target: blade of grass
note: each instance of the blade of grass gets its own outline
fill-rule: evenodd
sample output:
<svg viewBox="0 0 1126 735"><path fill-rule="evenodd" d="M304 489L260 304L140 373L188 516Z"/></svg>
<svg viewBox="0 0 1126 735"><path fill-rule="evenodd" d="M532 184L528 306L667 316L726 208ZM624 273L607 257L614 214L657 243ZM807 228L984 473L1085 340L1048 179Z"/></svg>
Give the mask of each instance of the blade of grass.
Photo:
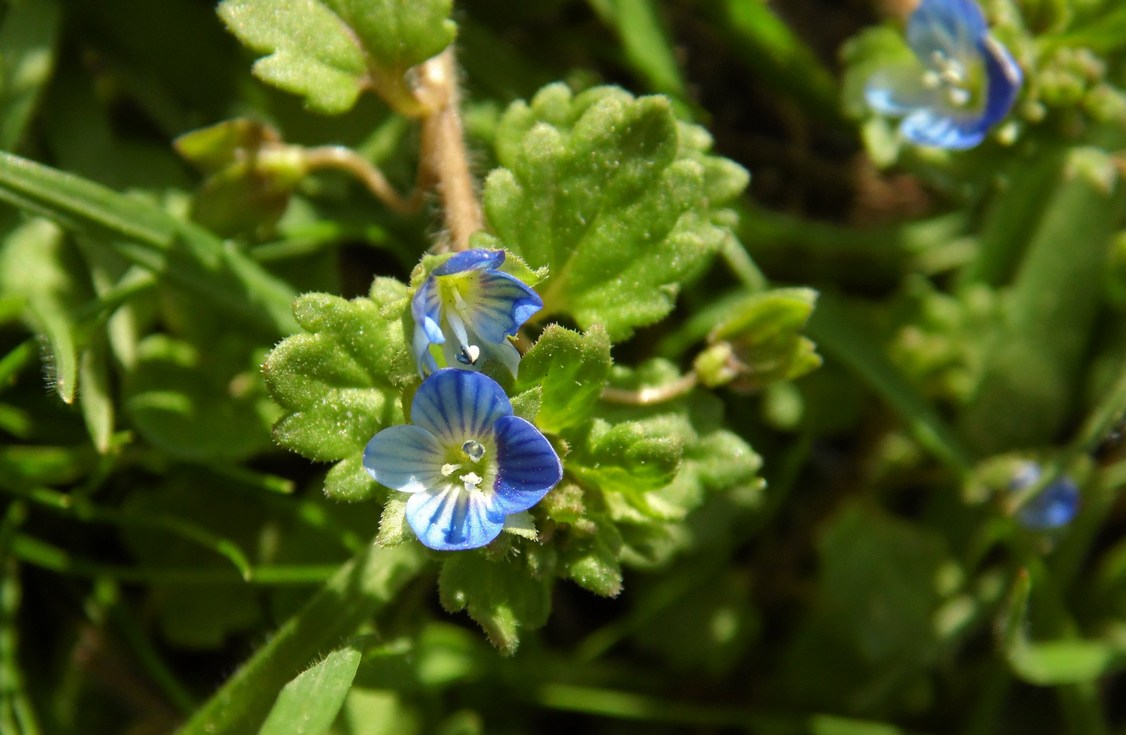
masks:
<svg viewBox="0 0 1126 735"><path fill-rule="evenodd" d="M822 293L806 330L821 351L836 358L849 367L898 413L919 442L959 475L967 475L971 468L971 457L953 430L894 365L881 345L874 340L861 324L849 315L845 303L835 295Z"/></svg>
<svg viewBox="0 0 1126 735"><path fill-rule="evenodd" d="M117 253L183 288L226 308L232 315L274 336L297 332L297 326L289 308L295 294L288 285L268 273L236 247L229 246L195 224L180 221L154 205L117 193L97 183L0 151L0 200L53 220L66 229L89 235L98 243L113 248Z"/></svg>
<svg viewBox="0 0 1126 735"><path fill-rule="evenodd" d="M370 546L338 570L319 592L270 639L179 731L179 735L242 735L256 731L266 716L279 690L318 653L335 645L392 600L400 588L421 571L426 558L414 544L390 548Z"/></svg>
<svg viewBox="0 0 1126 735"><path fill-rule="evenodd" d="M13 150L20 141L43 90L51 77L55 62L55 48L61 25L60 5L56 0L11 0L7 5L0 32L0 56L2 75L0 82L0 149Z"/></svg>

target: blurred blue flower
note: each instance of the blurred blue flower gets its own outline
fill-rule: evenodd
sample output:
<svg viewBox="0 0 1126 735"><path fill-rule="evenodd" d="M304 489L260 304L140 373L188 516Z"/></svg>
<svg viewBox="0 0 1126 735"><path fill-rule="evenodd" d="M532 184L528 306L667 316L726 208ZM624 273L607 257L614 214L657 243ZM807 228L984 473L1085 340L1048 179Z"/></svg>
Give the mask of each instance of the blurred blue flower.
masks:
<svg viewBox="0 0 1126 735"><path fill-rule="evenodd" d="M527 510L539 502L562 477L562 465L550 443L534 425L515 415L502 387L488 377L470 370L442 369L425 379L412 400L411 425L398 425L381 430L366 444L363 465L381 485L411 494L406 505L406 519L423 544L435 550L466 550L483 546L499 536L507 515Z"/></svg>
<svg viewBox="0 0 1126 735"><path fill-rule="evenodd" d="M1069 524L1078 512L1080 497L1079 490L1075 483L1067 476L1061 476L1018 510L1016 516L1017 521L1022 525L1032 530L1046 530L1058 528ZM1020 467L1010 484L1010 490L1017 492L1032 486L1040 480L1042 472L1040 466L1033 462L1025 462Z"/></svg>
<svg viewBox="0 0 1126 735"><path fill-rule="evenodd" d="M516 375L520 356L507 337L515 335L520 326L543 307L543 301L532 289L515 277L497 270L505 259L505 251L475 249L455 254L432 272L417 290L412 301L412 315L415 323L413 350L422 376L434 372L439 367L431 350L431 345L441 345L446 366L474 369L490 359L497 359Z"/></svg>
<svg viewBox="0 0 1126 735"><path fill-rule="evenodd" d="M988 130L1008 115L1022 84L1022 72L1008 50L990 35L983 13L973 0L924 0L908 20L907 41L920 63L883 69L869 80L865 92L868 104L880 114L904 117L899 128L905 137L916 144L952 149L967 149L980 144Z"/></svg>

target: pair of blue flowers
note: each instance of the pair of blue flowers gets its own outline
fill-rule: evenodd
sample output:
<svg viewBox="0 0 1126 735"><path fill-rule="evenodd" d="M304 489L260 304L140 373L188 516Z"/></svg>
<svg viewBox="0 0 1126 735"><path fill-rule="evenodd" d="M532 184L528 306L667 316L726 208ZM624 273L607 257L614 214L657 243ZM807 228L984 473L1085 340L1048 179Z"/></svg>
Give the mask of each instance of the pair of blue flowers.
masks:
<svg viewBox="0 0 1126 735"><path fill-rule="evenodd" d="M1012 56L990 33L981 9L971 0L923 0L907 23L907 42L920 63L888 67L869 80L865 90L867 103L879 113L903 118L899 130L909 140L917 144L952 149L967 149L979 144L990 129L1006 116L1014 103L1022 83L1022 72Z"/></svg>
<svg viewBox="0 0 1126 735"><path fill-rule="evenodd" d="M502 532L507 516L525 511L540 501L562 478L562 464L548 440L532 423L514 415L511 404L500 384L476 370L494 360L516 374L521 356L508 339L544 304L538 295L520 280L499 270L505 258L504 251L472 250L453 255L426 278L412 299L414 325L413 350L423 381L412 400L411 424L388 427L375 435L365 447L364 466L374 479L387 487L410 494L406 507L405 519L423 544L435 550L463 550L485 546ZM448 367L439 367L439 357Z"/></svg>

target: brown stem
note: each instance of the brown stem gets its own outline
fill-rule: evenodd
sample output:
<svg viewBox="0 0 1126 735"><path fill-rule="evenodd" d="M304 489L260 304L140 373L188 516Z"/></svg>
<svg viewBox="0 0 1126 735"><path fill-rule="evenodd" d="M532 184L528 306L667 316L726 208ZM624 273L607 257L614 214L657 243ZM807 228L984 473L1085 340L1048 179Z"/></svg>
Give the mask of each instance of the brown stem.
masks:
<svg viewBox="0 0 1126 735"><path fill-rule="evenodd" d="M381 201L390 209L400 214L410 214L419 211L423 200L423 186L418 186L409 198L402 197L390 184L379 169L370 162L349 148L342 146L322 146L305 150L303 159L309 170L326 169L336 169L346 171L358 179Z"/></svg>
<svg viewBox="0 0 1126 735"><path fill-rule="evenodd" d="M445 223L449 236L448 248L456 251L468 249L469 236L483 228L483 218L468 160L459 111L459 95L453 51L451 47L418 67L417 95L430 110L422 119L421 141L422 167L420 178L434 182L441 199Z"/></svg>
<svg viewBox="0 0 1126 735"><path fill-rule="evenodd" d="M646 406L665 402L685 395L695 388L698 382L695 371L688 373L677 380L658 387L645 387L633 390L611 387L604 388L601 394L601 399L606 402L636 406Z"/></svg>

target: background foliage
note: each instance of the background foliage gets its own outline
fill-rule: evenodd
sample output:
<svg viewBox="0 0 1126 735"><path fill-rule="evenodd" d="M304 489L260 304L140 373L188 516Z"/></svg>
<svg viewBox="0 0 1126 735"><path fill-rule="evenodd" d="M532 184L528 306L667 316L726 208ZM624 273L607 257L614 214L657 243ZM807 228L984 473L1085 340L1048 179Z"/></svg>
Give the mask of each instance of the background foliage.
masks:
<svg viewBox="0 0 1126 735"><path fill-rule="evenodd" d="M1011 118L977 150L956 154L910 147L862 105L864 79L902 49L903 2L725 0L359 1L7 0L0 16L0 693L0 733L284 733L731 732L881 735L892 733L1126 733L1126 555L1122 423L1126 407L1126 189L1121 182L1126 144L1126 11L1112 0L990 0L982 5L1027 78ZM401 193L430 171L417 67L456 41L463 120L488 228L473 245L510 249L510 267L544 296L518 378L505 380L517 414L533 419L565 456L567 475L528 519L535 526L479 552L426 554L402 523L402 503L361 471L362 447L379 428L401 422L417 380L404 316L420 256L447 235L438 198L372 197L372 165ZM1044 530L1021 522L1021 506L1063 474L1081 489L1080 513L1067 526ZM1027 461L1043 469L1038 485L1012 486ZM668 400L630 402L654 388Z"/></svg>

